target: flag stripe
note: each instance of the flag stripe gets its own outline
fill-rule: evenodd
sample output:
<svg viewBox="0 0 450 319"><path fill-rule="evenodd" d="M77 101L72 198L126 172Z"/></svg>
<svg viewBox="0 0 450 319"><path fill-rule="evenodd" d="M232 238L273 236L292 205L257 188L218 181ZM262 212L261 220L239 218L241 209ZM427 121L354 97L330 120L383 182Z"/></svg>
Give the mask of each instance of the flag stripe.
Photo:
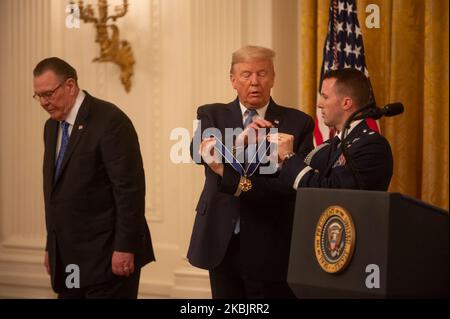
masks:
<svg viewBox="0 0 450 319"><path fill-rule="evenodd" d="M362 35L357 17L356 0L330 0L328 30L323 51L323 59L319 87L319 95L320 93L324 74L330 70L346 68L354 68L364 72L367 77L369 76L365 61L365 55ZM316 124L314 134L315 145L320 145L335 134L325 125L318 109L316 115ZM368 118L367 122L370 128L374 130L379 131L378 123Z"/></svg>

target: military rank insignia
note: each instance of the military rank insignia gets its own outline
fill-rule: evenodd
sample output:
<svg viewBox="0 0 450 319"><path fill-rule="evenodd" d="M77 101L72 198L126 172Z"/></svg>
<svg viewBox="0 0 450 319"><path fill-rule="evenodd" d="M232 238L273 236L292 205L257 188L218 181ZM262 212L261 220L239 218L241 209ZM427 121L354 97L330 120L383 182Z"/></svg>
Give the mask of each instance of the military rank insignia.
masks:
<svg viewBox="0 0 450 319"><path fill-rule="evenodd" d="M334 164L333 163L333 168L343 166L345 166L346 162L346 160L344 154L341 154Z"/></svg>

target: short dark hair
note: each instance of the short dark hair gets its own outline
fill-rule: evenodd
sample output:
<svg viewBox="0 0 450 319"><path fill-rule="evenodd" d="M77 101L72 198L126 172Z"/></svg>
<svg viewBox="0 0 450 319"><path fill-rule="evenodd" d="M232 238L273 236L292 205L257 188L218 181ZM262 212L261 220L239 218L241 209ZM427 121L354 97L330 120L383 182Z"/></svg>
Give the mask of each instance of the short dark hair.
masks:
<svg viewBox="0 0 450 319"><path fill-rule="evenodd" d="M336 79L334 86L337 94L349 96L353 99L357 109L361 108L367 105L372 99L372 91L371 86L369 80L364 73L356 69L350 68L332 70L325 73L323 79Z"/></svg>
<svg viewBox="0 0 450 319"><path fill-rule="evenodd" d="M35 77L39 76L50 69L52 71L63 80L66 80L70 78L74 79L77 83L77 73L75 69L69 64L65 61L57 57L50 57L45 59L44 59L37 64L33 71L33 76Z"/></svg>

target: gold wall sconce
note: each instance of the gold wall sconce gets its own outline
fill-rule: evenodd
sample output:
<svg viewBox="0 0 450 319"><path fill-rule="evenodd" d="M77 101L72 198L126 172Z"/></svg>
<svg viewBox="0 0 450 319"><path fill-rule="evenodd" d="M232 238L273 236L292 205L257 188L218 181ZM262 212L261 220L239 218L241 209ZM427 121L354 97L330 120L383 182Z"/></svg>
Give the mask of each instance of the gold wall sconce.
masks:
<svg viewBox="0 0 450 319"><path fill-rule="evenodd" d="M112 62L118 65L121 71L120 79L125 88L126 92L129 92L131 88L131 78L134 73L134 67L135 61L132 49L130 43L125 40L119 41L119 29L115 23L108 24L109 19L114 22L119 18L123 17L128 12L128 0L123 0L123 5L115 6L115 15L108 15L108 5L107 0L98 0L98 17L95 17L91 3L85 7L83 1L81 0L78 3L80 19L87 23L93 23L96 28L96 41L100 46L100 56L93 59L93 62Z"/></svg>

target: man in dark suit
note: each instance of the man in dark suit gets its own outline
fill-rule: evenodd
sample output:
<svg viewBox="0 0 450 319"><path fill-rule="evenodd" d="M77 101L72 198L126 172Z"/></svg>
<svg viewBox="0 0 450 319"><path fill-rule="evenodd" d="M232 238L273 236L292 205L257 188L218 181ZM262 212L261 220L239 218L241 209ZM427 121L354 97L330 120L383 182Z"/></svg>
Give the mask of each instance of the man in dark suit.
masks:
<svg viewBox="0 0 450 319"><path fill-rule="evenodd" d="M33 71L35 98L51 117L45 122L44 135L45 150L43 172L45 208L47 235L45 266L51 277L52 286L59 298L137 298L141 267L154 260L151 238L144 214L145 208L145 178L137 135L129 118L115 105L95 98L78 88L76 70L63 60L53 57L40 61Z"/></svg>
<svg viewBox="0 0 450 319"><path fill-rule="evenodd" d="M218 190L222 179L209 166L205 164L205 184L196 208L197 212L188 253L188 259L192 265L209 270L212 294L213 298L294 298L293 294L286 282L289 251L295 196L293 191L287 196L272 194L264 201L255 200L250 196L235 194L227 194ZM314 124L311 118L298 110L277 105L271 98L271 92L274 82L273 51L262 47L248 46L233 53L230 77L233 88L237 91L238 99L228 104L212 104L199 107L197 112L200 128L196 132L193 141L200 141L204 132L212 128L218 129L221 136L226 136L226 129L249 128L253 126L252 121L265 119L276 124L278 131L294 136L293 147L299 156L305 156L312 148L312 133ZM196 157L200 145L191 145L192 156L197 163L206 164ZM246 141L248 129L242 132L238 139ZM269 179L276 178L278 172L276 170L265 177ZM210 141L209 136L203 136L205 144ZM261 171L256 171L255 175L261 175Z"/></svg>
<svg viewBox="0 0 450 319"><path fill-rule="evenodd" d="M268 140L278 145L278 155L282 168L279 178L274 180L258 177L252 179L253 188L250 192L253 197L262 199L272 192L281 192L287 195L291 189L295 190L299 187L360 189L386 191L389 186L393 170L393 158L389 143L384 137L369 128L364 120L360 120L352 122L345 142L346 156L342 152L341 141L342 133L314 149L306 158L299 156L295 153L294 136L282 133L269 135ZM325 73L318 105L326 125L334 128L341 133L345 124L350 115L369 103L371 94L370 83L363 73L354 69L341 69ZM224 171L220 190L229 193L235 192L233 188L239 187L239 175L227 168L223 169L221 164L212 164L212 168L219 174ZM255 124L259 127L270 127L271 123L259 119Z"/></svg>

